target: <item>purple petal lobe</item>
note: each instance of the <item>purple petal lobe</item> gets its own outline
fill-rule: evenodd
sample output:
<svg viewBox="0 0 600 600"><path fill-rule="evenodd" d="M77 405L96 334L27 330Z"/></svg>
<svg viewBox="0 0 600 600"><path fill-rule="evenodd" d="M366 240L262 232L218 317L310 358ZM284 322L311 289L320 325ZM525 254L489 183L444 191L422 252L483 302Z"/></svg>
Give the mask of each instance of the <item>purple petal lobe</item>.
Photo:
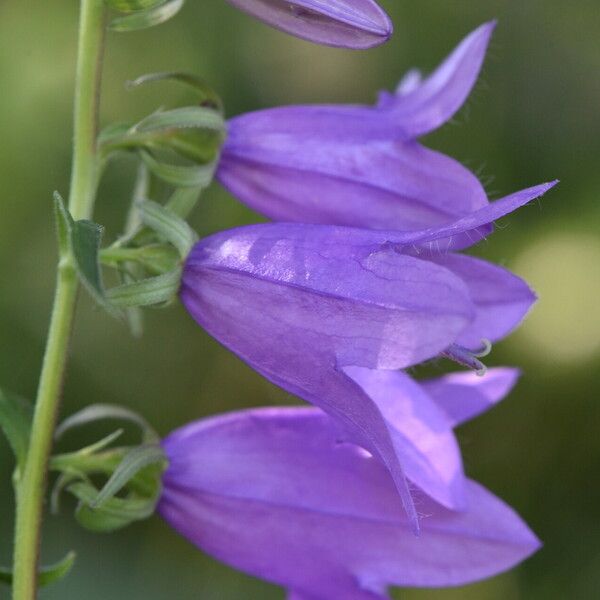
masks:
<svg viewBox="0 0 600 600"><path fill-rule="evenodd" d="M439 252L443 250L465 248L481 237L482 227L487 227L496 220L512 212L544 194L559 182L555 181L525 189L495 201L486 206L447 225L439 227L434 227L418 232L397 237L398 244L411 243L423 246L434 252ZM393 235L387 236L392 242Z"/></svg>
<svg viewBox="0 0 600 600"><path fill-rule="evenodd" d="M503 338L519 325L535 301L536 296L522 279L503 268L473 257L457 254L436 255L430 252L427 257L431 261L450 270L463 280L469 288L470 295L476 307L476 319L457 338L456 343L473 350L481 347L483 338L493 342Z"/></svg>
<svg viewBox="0 0 600 600"><path fill-rule="evenodd" d="M164 477L164 492L158 509L167 522L202 550L238 569L293 590L303 600L328 600L335 598L370 600L384 599L386 585L437 587L463 584L494 575L515 565L536 550L540 543L520 518L505 504L474 482L467 482L466 492L469 509L465 512L448 511L423 495L418 504L424 515L422 537L413 537L408 519L396 502L396 490L382 465L356 446L337 443L337 432L330 419L316 409L289 408L253 410L199 421L173 433L163 444L170 463Z"/></svg>
<svg viewBox="0 0 600 600"><path fill-rule="evenodd" d="M446 415L453 427L459 425L486 411L506 396L515 385L520 374L518 369L502 367L489 369L484 377L479 377L474 373L453 373L436 379L420 382L422 386L429 396Z"/></svg>
<svg viewBox="0 0 600 600"><path fill-rule="evenodd" d="M476 81L482 66L491 35L495 27L495 21L481 26L466 37L433 73L421 82L414 72L409 72L409 77L402 80L395 95L385 94L380 97L379 108L384 111L390 111L397 123L402 125L406 135L414 138L432 131L448 121L464 103Z"/></svg>
<svg viewBox="0 0 600 600"><path fill-rule="evenodd" d="M217 175L220 182L235 196L251 208L277 221L331 224L402 231L420 230L449 223L489 204L486 195L478 179L459 163L444 155L425 148L413 142L389 141L362 141L341 143L335 140L313 138L299 143L298 135L278 134L248 134L243 128L248 119L234 120L230 126L230 136L224 148Z"/></svg>
<svg viewBox="0 0 600 600"><path fill-rule="evenodd" d="M446 415L410 377L401 371L374 370L357 367L348 367L343 370L359 385L377 405L385 419L406 477L429 496L446 507L458 510L463 509L465 504L464 491L465 482L459 448Z"/></svg>
<svg viewBox="0 0 600 600"><path fill-rule="evenodd" d="M388 16L374 0L228 0L229 3L274 27L298 37L321 44L354 49L362 49L380 45L389 39L393 30L392 24Z"/></svg>
<svg viewBox="0 0 600 600"><path fill-rule="evenodd" d="M378 455L393 475L406 509L416 518L398 454L385 419L377 405L342 369L349 366L391 369L401 368L434 356L450 344L470 322L473 308L464 284L444 268L397 252L391 246L378 243L379 234L365 230L288 224L263 224L221 233L201 241L195 246L186 262L181 291L181 300L194 319L212 335L270 381L327 411L352 440Z"/></svg>

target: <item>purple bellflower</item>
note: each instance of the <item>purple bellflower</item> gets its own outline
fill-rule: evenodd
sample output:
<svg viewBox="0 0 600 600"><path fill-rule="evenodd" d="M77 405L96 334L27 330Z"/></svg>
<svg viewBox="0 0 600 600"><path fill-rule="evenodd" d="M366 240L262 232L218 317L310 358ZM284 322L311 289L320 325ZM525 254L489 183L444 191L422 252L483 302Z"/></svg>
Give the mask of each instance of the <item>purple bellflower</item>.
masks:
<svg viewBox="0 0 600 600"><path fill-rule="evenodd" d="M516 565L538 549L539 540L513 510L477 483L467 479L465 489L467 508L464 512L452 512L417 491L423 530L421 538L412 535L410 522L396 501L396 491L388 473L378 461L354 444L340 443L335 423L317 408L288 407L249 410L197 421L174 432L162 443L170 464L163 478L163 492L158 509L162 517L185 538L210 555L235 568L287 588L289 600L382 600L389 598L386 586L439 587L460 585L492 576Z"/></svg>
<svg viewBox="0 0 600 600"><path fill-rule="evenodd" d="M415 139L437 128L450 119L465 101L478 77L495 23L483 25L468 35L433 73L422 81L417 71L411 71L403 80L394 94L382 92L376 107L344 105L289 106L258 111L231 119L217 174L219 181L234 195L251 208L276 221L335 224L380 229L407 231L442 225L486 206L488 201L485 191L476 177L458 162L444 155L421 146ZM467 246L492 230L487 226L462 243Z"/></svg>
<svg viewBox="0 0 600 600"><path fill-rule="evenodd" d="M276 28L300 38L326 45L354 49L364 49L379 45L387 41L392 34L393 26L388 16L374 0L226 0L232 5Z"/></svg>
<svg viewBox="0 0 600 600"><path fill-rule="evenodd" d="M477 344L481 339L499 340L519 323L535 298L523 280L498 267L472 257L436 251L447 246L454 236L461 237L544 193L552 184L545 184L496 201L447 225L411 232L381 231L332 226L273 223L249 226L218 233L196 243L185 263L180 298L194 319L214 337L270 381L328 412L349 440L379 457L392 473L404 505L416 529L419 523L402 466L403 443L384 403L357 374L363 369L380 370L402 369L444 353L456 356L455 348ZM448 479L427 488L436 500L452 509L463 505L460 494Z"/></svg>

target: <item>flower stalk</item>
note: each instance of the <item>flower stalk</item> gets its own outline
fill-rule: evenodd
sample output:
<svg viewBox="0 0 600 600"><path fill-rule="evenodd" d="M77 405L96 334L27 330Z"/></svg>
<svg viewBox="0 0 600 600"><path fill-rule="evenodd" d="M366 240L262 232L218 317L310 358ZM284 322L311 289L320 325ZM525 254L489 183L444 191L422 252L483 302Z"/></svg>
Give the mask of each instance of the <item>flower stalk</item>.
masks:
<svg viewBox="0 0 600 600"><path fill-rule="evenodd" d="M46 485L48 458L51 450L75 309L78 283L72 252L68 244L61 243L55 297L36 401L29 448L23 473L17 485L17 508L13 570L13 600L32 600L36 597L38 580L38 560L41 531L43 501ZM77 68L75 90L73 165L68 209L75 220L89 218L92 214L98 179L98 163L96 155L97 121L102 60L106 22L106 9L103 0L81 0Z"/></svg>

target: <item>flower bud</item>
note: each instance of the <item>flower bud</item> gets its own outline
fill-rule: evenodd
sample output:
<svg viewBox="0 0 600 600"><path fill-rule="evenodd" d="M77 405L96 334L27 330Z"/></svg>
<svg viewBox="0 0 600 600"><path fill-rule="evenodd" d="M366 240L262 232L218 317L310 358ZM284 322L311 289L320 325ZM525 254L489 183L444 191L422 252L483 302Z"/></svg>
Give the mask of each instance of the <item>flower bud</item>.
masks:
<svg viewBox="0 0 600 600"><path fill-rule="evenodd" d="M379 45L387 41L392 34L393 26L388 16L374 0L227 0L233 5L272 26L293 35L320 44L355 49L364 49Z"/></svg>

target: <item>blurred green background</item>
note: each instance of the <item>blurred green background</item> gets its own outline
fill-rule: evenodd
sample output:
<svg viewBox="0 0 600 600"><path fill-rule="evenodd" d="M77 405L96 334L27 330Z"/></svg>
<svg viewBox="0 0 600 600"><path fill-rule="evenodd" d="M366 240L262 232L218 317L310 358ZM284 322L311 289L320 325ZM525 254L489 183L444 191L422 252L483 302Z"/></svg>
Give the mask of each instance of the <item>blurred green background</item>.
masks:
<svg viewBox="0 0 600 600"><path fill-rule="evenodd" d="M372 102L378 88L392 88L411 65L431 70L466 33L494 16L500 20L479 85L455 121L429 137L425 143L458 158L480 175L492 197L557 177L563 182L545 198L503 221L501 230L477 247L476 254L508 266L531 282L542 299L517 334L495 347L488 364L517 364L525 370L521 383L499 407L459 430L467 472L514 506L546 544L531 560L506 575L458 590L412 590L397 593L407 599L600 598L600 437L599 433L600 283L600 167L600 15L597 0L562 0L381 1L395 22L395 36L386 46L361 53L316 47L274 31L231 8L222 0L189 0L179 17L147 32L109 36L101 122L141 117L160 105L181 99L181 90L163 84L126 92L122 83L148 71L189 70L205 76L222 95L229 115L278 104L308 102ZM31 1L3 0L0 4L0 282L0 384L30 398L34 396L53 289L55 250L50 194L56 189L66 194L70 167L71 109L77 16L76 0ZM201 416L246 406L296 402L293 398L268 384L194 325L182 308L149 313L144 339L132 340L125 327L101 313L82 294L64 394L63 415L94 402L123 403L145 414L162 433ZM282 590L238 573L202 555L155 518L110 536L91 535L74 525L67 503L63 515L47 519L42 557L51 563L73 548L79 553L76 569L68 579L42 592L45 599L283 599ZM96 215L112 239L119 232L128 201L134 164L111 166L103 182ZM193 221L201 235L258 218L215 185L202 199ZM9 563L12 527L11 455L0 439L0 563ZM85 440L73 435L65 441L65 449ZM442 363L427 368L436 374L449 367Z"/></svg>

